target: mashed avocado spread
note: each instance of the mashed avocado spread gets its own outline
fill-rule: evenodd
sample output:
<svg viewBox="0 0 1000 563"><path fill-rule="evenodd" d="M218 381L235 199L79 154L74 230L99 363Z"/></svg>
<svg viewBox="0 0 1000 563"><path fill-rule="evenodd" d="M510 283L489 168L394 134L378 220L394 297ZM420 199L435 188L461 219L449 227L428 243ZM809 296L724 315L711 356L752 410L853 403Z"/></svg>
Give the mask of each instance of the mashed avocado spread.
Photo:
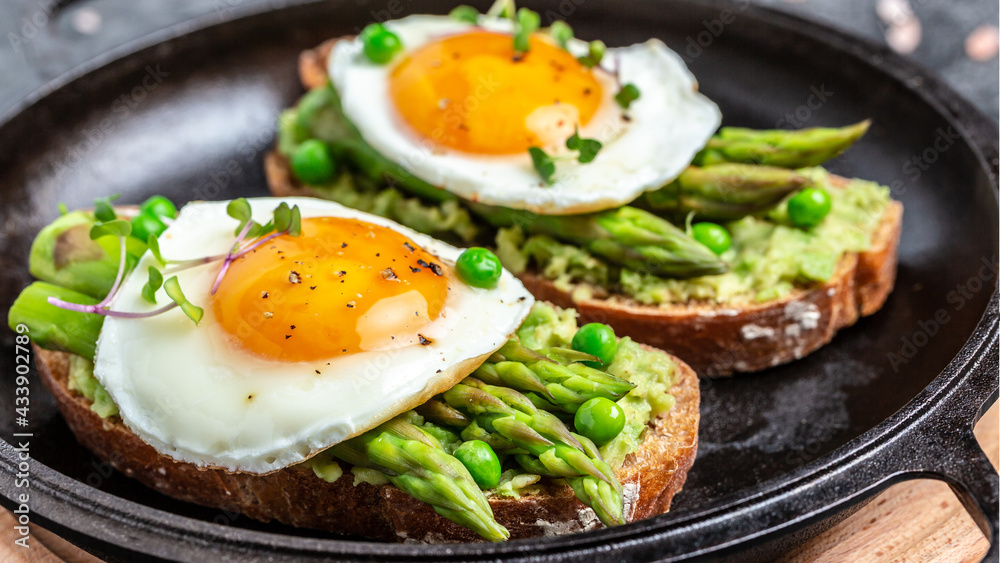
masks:
<svg viewBox="0 0 1000 563"><path fill-rule="evenodd" d="M90 409L103 418L118 415L119 411L117 407L106 390L94 376L94 365L91 360L74 354L70 355L69 362L68 388L79 393L92 402Z"/></svg>
<svg viewBox="0 0 1000 563"><path fill-rule="evenodd" d="M831 213L816 227L808 231L793 226L788 222L786 202L780 204L763 216L751 216L725 224L732 237L732 247L721 256L732 267L728 273L682 280L663 278L622 268L617 270L579 247L565 244L546 236L527 236L518 228L500 229L496 237L497 253L506 267L516 274L533 264L542 275L578 299L607 295L609 291L623 294L642 304L670 304L697 301L731 304L766 301L782 297L796 287L805 287L830 280L840 259L845 253L863 251L869 248L872 235L890 201L889 189L872 182L854 179L842 187L832 185L829 172L819 167L801 171L829 193L832 201Z"/></svg>

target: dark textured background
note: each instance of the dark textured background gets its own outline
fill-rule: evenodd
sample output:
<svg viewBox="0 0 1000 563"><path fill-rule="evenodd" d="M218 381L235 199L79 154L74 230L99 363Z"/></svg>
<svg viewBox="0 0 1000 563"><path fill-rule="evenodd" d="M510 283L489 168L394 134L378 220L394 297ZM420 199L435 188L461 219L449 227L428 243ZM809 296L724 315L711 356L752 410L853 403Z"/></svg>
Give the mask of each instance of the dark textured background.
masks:
<svg viewBox="0 0 1000 563"><path fill-rule="evenodd" d="M281 3L277 0L79 0L60 10L56 0L0 0L0 115L49 80L96 55L161 28L206 14L223 13L230 8L255 2ZM971 31L983 24L998 24L998 2L991 0L911 0L910 4L923 25L923 40L911 56L936 72L996 121L998 112L998 62L996 56L984 62L973 61L966 56L963 43ZM876 0L753 0L759 3L807 16L878 42L884 41L884 24L876 14Z"/></svg>

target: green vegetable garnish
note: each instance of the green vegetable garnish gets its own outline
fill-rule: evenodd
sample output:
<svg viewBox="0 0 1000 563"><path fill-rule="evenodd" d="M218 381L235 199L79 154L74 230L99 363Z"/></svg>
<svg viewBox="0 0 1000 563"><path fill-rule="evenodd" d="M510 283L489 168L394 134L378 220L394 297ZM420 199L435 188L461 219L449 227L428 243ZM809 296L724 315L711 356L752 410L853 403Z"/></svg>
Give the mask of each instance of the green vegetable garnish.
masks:
<svg viewBox="0 0 1000 563"><path fill-rule="evenodd" d="M388 63L403 47L401 40L396 34L390 31L381 23L372 23L365 27L360 34L365 55L373 62L380 64Z"/></svg>
<svg viewBox="0 0 1000 563"><path fill-rule="evenodd" d="M99 221L105 222L114 220L117 217L113 208L111 202L119 198L121 194L116 194L109 196L95 199L94 204L94 216Z"/></svg>
<svg viewBox="0 0 1000 563"><path fill-rule="evenodd" d="M599 446L607 443L619 435L625 426L626 418L624 411L617 403L606 398L598 397L587 401L578 409L574 417L574 425L577 431L593 441Z"/></svg>
<svg viewBox="0 0 1000 563"><path fill-rule="evenodd" d="M554 20L549 28L549 34L563 49L567 49L569 41L573 38L574 34L572 29L564 20Z"/></svg>
<svg viewBox="0 0 1000 563"><path fill-rule="evenodd" d="M244 229L246 225L251 219L252 213L252 209L248 201L244 198L238 198L231 201L227 205L227 214L231 217L240 222L235 230L235 234L239 234Z"/></svg>
<svg viewBox="0 0 1000 563"><path fill-rule="evenodd" d="M132 235L141 240L147 240L152 235L159 236L167 229L167 225L157 216L149 212L142 212L132 218Z"/></svg>
<svg viewBox="0 0 1000 563"><path fill-rule="evenodd" d="M529 147L528 151L531 158L533 166L547 184L552 184L552 178L555 172L555 165L554 161L544 150L539 147Z"/></svg>
<svg viewBox="0 0 1000 563"><path fill-rule="evenodd" d="M481 288L490 289L496 286L503 270L499 259L494 253L487 249L479 247L472 247L462 252L455 264L455 269L460 279L469 285Z"/></svg>
<svg viewBox="0 0 1000 563"><path fill-rule="evenodd" d="M80 300L66 301L58 293L46 297L49 304L69 311L127 318L138 318L154 316L178 307L197 324L203 316L203 309L189 302L182 292L178 279L174 276L164 282L162 274L157 268L150 266L148 273L149 278L142 290L142 295L147 301L155 303L155 292L162 286L173 303L152 311L142 312L111 311L110 304L121 287L127 264L127 245L133 230L133 223L120 219L114 219L109 221L94 223L89 232L90 239L95 240L114 235L119 239L120 255L123 259L118 260L118 270L113 284L102 301L95 303L88 303ZM227 204L227 214L239 221L236 241L228 254L181 261L166 261L160 253L157 233L150 233L146 238L150 252L161 265L173 262L172 272L203 265L222 260L222 265L210 292L214 295L232 262L278 236L284 235L299 236L301 232L301 215L298 206L290 207L282 201L274 211L272 220L262 226L252 220L252 208L247 200L240 198ZM139 217L146 217L159 221L155 216L140 213ZM248 236L254 240L244 245ZM139 229L145 228L140 220Z"/></svg>
<svg viewBox="0 0 1000 563"><path fill-rule="evenodd" d="M601 363L583 362L592 367L607 366L612 362L617 351L617 339L612 328L602 323L588 323L578 329L571 342L571 347L575 350L589 354L598 358Z"/></svg>
<svg viewBox="0 0 1000 563"><path fill-rule="evenodd" d="M147 247L150 252L157 262L162 266L166 265L166 261L161 255L159 246L158 241L158 236L152 233L147 240Z"/></svg>
<svg viewBox="0 0 1000 563"><path fill-rule="evenodd" d="M155 294L159 288L163 285L163 278L161 272L156 268L152 266L148 266L148 278L147 283L143 286L141 294L146 301L155 304L156 302Z"/></svg>
<svg viewBox="0 0 1000 563"><path fill-rule="evenodd" d="M301 181L307 184L318 185L326 184L334 178L336 171L335 163L326 144L316 139L310 139L305 141L298 146L290 159L290 163L293 174Z"/></svg>
<svg viewBox="0 0 1000 563"><path fill-rule="evenodd" d="M585 139L580 137L577 129L573 135L568 138L565 145L568 149L578 151L578 161L581 163L588 163L594 160L602 147L602 143L594 139Z"/></svg>
<svg viewBox="0 0 1000 563"><path fill-rule="evenodd" d="M759 130L731 127L723 127L694 158L693 165L704 166L725 162L737 162L797 169L819 165L849 148L866 133L871 123L869 119L852 125L838 128L811 128L796 130Z"/></svg>
<svg viewBox="0 0 1000 563"><path fill-rule="evenodd" d="M452 521L469 528L491 541L502 541L509 538L508 530L496 522L487 499L463 464L452 455L448 454L437 439L408 420L405 413L361 435L333 446L329 451L335 457L353 465L383 472L389 481L418 500L429 503L437 513Z"/></svg>
<svg viewBox="0 0 1000 563"><path fill-rule="evenodd" d="M817 188L808 188L801 191L789 200L787 206L789 220L795 225L801 228L812 228L819 224L831 210L832 204L830 196L825 190Z"/></svg>
<svg viewBox="0 0 1000 563"><path fill-rule="evenodd" d="M494 450L485 442L478 440L465 441L455 450L453 455L467 468L478 486L482 489L493 489L499 484L501 473L501 464Z"/></svg>
<svg viewBox="0 0 1000 563"><path fill-rule="evenodd" d="M178 305L185 314L193 321L198 324L202 318L204 313L203 309L189 302L182 291L177 277L173 276L163 283L163 289L171 300Z"/></svg>
<svg viewBox="0 0 1000 563"><path fill-rule="evenodd" d="M460 5L449 11L449 16L453 19L462 22L474 24L478 23L479 12L476 8L466 5Z"/></svg>
<svg viewBox="0 0 1000 563"><path fill-rule="evenodd" d="M668 214L678 219L693 213L698 219L719 222L736 220L773 208L790 194L805 186L810 182L809 178L797 171L782 168L738 163L720 163L702 167L688 166L674 181L659 189L645 193L642 203L660 214Z"/></svg>
<svg viewBox="0 0 1000 563"><path fill-rule="evenodd" d="M516 53L521 54L528 52L530 48L530 34L538 30L541 22L539 14L526 8L519 8L516 14L514 38L514 49Z"/></svg>
<svg viewBox="0 0 1000 563"><path fill-rule="evenodd" d="M502 18L515 19L515 4L513 0L495 0L485 15L488 18Z"/></svg>
<svg viewBox="0 0 1000 563"><path fill-rule="evenodd" d="M141 204L140 209L140 213L146 213L158 217L176 218L177 214L177 210L174 204L167 198L161 195L154 195Z"/></svg>
<svg viewBox="0 0 1000 563"><path fill-rule="evenodd" d="M507 386L529 395L536 406L550 411L572 413L584 402L595 397L602 397L617 400L628 394L636 385L604 371L586 366L584 362L596 362L598 357L568 348L553 348L540 351L528 349L514 339L506 344L492 357L475 371L472 376L490 385ZM443 424L464 426L469 423L456 422L449 412L436 409L429 412L420 412L427 418Z"/></svg>
<svg viewBox="0 0 1000 563"><path fill-rule="evenodd" d="M588 48L588 54L578 58L578 61L587 68L592 68L600 64L606 52L606 45L600 40L590 41Z"/></svg>
<svg viewBox="0 0 1000 563"><path fill-rule="evenodd" d="M90 238L93 240L106 236L128 237L132 230L132 225L127 221L119 219L113 219L108 221L96 223L91 227L90 234Z"/></svg>
<svg viewBox="0 0 1000 563"><path fill-rule="evenodd" d="M594 139L580 138L578 130L566 140L565 146L576 153L552 157L539 147L530 147L528 151L535 169L547 184L551 184L555 169L555 161L575 158L581 163L589 163L595 159L603 144Z"/></svg>
<svg viewBox="0 0 1000 563"><path fill-rule="evenodd" d="M637 100L640 96L640 91L633 83L625 83L621 88L619 92L614 97L617 103L624 109L628 109L633 101Z"/></svg>
<svg viewBox="0 0 1000 563"><path fill-rule="evenodd" d="M81 304L85 306L97 305L98 299L51 283L36 281L23 290L13 303L8 313L8 324L12 329L22 323L30 326L31 341L47 349L62 350L88 358L94 358L97 340L104 321L103 316L82 311L69 310L53 303L53 301Z"/></svg>
<svg viewBox="0 0 1000 563"><path fill-rule="evenodd" d="M692 234L693 238L707 247L717 255L720 255L731 247L731 237L728 231L723 227L717 224L708 222L703 222L694 225L692 228Z"/></svg>
<svg viewBox="0 0 1000 563"><path fill-rule="evenodd" d="M602 458L596 446L586 437L572 433L560 419L551 413L535 406L529 397L510 388L490 385L470 376L440 396L449 405L475 421L462 431L463 440L479 439L511 452L519 465L528 472L544 476L565 478L581 501L593 508L600 520L608 526L624 523L622 489L612 469Z"/></svg>

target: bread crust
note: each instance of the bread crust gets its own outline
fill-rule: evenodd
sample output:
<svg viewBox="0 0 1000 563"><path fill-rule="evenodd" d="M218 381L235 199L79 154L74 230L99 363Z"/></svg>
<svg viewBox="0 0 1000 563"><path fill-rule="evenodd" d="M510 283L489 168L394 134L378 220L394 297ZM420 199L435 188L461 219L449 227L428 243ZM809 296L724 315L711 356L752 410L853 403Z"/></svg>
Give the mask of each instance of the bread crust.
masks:
<svg viewBox="0 0 1000 563"><path fill-rule="evenodd" d="M318 478L308 466L299 465L264 475L233 473L220 469L204 469L163 456L129 430L117 416L104 419L90 409L90 401L68 388L69 354L34 347L39 374L78 441L117 470L162 493L181 500L240 514L265 522L276 521L295 526L398 542L472 542L484 540L473 532L440 516L428 505L389 485L355 484L347 463L341 463L345 475L331 483ZM632 521L668 511L673 496L681 489L696 454L700 396L697 377L691 368L678 360L675 384L671 390L677 400L673 409L651 423L640 449L629 456L617 473L625 490L625 516ZM570 487L550 485L546 493L514 499L496 497L488 499L498 522L506 526L514 539L589 530L602 526L593 511L576 499Z"/></svg>
<svg viewBox="0 0 1000 563"><path fill-rule="evenodd" d="M556 287L553 282L531 271L519 276L528 290L539 299L550 301L562 307L574 307L580 312L580 322L604 322L614 327L617 333L680 356L701 375L709 377L757 371L799 359L830 342L838 330L855 324L860 317L872 314L881 308L894 286L903 206L893 200L886 210L874 234L871 247L865 252L844 254L831 280L813 288L796 290L784 298L765 302L734 306L699 303L672 305L645 305L623 297L574 299L571 294Z"/></svg>

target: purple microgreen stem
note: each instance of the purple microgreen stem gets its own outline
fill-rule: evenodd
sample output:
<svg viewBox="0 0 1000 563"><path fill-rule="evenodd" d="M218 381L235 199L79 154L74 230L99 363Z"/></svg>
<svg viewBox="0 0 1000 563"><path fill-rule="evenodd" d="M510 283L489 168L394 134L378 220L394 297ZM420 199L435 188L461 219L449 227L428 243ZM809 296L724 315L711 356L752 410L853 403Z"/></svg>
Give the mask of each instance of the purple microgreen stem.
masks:
<svg viewBox="0 0 1000 563"><path fill-rule="evenodd" d="M83 313L97 314L111 317L128 318L141 318L150 317L164 313L178 306L177 302L173 302L160 308L146 312L133 312L113 311L99 304L91 305L86 305L67 302L51 296L47 300L49 304L66 310Z"/></svg>

